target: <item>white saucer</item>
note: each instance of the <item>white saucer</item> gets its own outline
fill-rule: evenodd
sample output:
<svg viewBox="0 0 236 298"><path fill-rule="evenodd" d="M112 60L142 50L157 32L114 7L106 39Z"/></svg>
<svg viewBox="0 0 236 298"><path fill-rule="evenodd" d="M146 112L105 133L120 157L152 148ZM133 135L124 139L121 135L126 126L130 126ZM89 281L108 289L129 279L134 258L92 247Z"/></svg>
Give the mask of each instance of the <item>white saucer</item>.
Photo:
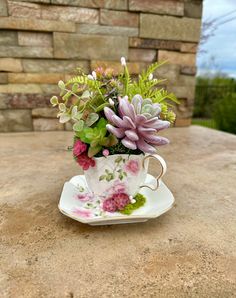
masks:
<svg viewBox="0 0 236 298"><path fill-rule="evenodd" d="M58 207L61 212L65 215L80 222L92 225L105 225L131 223L144 222L150 219L155 218L166 212L173 207L174 199L173 195L164 183L162 181L159 187L155 192L147 188L141 188L139 192L145 196L146 200L145 205L136 210L135 209L131 215L124 215L118 212L113 212L113 213L101 211L99 198L94 198L93 194L88 189L84 175L79 175L71 178L70 182L65 182ZM145 183L151 184L155 185L156 181L152 175L148 174Z"/></svg>

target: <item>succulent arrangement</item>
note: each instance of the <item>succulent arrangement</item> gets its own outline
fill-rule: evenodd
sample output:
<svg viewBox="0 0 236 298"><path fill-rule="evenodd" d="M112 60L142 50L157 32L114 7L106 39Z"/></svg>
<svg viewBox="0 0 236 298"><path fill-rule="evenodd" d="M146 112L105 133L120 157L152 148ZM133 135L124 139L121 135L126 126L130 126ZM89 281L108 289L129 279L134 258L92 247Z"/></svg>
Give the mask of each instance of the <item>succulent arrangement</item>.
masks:
<svg viewBox="0 0 236 298"><path fill-rule="evenodd" d="M153 73L164 63L155 63L151 65L137 77L131 78L124 56L120 60L124 70L118 74L111 68L105 69L101 67L96 68L92 73L88 75L79 70L79 74L75 77L66 82L59 81L58 85L60 89L60 97L54 96L50 100L52 105L58 108L58 118L61 123L65 123L69 121L73 123L74 138L73 153L74 157L80 166L85 170L96 165L94 157L125 153L131 154L152 153L156 153L156 146L167 144L168 140L166 138L156 135L159 131L169 127L175 120L175 115L171 108L170 101L178 103L174 94L167 92L164 88L160 87L164 80L154 78Z"/></svg>

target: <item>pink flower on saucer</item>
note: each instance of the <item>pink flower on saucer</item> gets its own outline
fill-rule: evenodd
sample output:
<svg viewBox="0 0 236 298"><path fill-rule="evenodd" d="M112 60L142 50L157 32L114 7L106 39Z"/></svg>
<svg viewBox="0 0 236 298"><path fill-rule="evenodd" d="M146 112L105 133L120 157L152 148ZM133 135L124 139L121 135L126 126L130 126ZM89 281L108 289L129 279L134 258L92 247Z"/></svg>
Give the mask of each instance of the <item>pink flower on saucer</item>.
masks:
<svg viewBox="0 0 236 298"><path fill-rule="evenodd" d="M81 193L83 194L79 194L75 195L75 198L83 202L87 201L91 201L93 199L93 195L90 193Z"/></svg>
<svg viewBox="0 0 236 298"><path fill-rule="evenodd" d="M139 171L139 164L137 160L129 160L126 164L125 166L125 170L133 175L137 175Z"/></svg>
<svg viewBox="0 0 236 298"><path fill-rule="evenodd" d="M82 217L87 217L85 218L91 217L92 213L91 211L83 208L77 208L72 212L75 214Z"/></svg>
<svg viewBox="0 0 236 298"><path fill-rule="evenodd" d="M115 201L114 202L113 198L110 198L106 199L103 203L102 207L104 211L110 212L114 212L118 209L117 208Z"/></svg>

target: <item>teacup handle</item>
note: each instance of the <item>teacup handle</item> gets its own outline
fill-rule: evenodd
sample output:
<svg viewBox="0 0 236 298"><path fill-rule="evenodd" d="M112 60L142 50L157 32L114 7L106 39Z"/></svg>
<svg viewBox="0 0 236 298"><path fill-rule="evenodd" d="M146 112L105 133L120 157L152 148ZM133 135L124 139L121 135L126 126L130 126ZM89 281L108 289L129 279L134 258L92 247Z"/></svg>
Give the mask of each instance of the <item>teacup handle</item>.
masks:
<svg viewBox="0 0 236 298"><path fill-rule="evenodd" d="M165 160L160 156L156 154L152 154L154 155L148 155L143 158L143 168L145 168L145 161L150 158L153 158L160 162L161 167L161 171L160 173L156 178L157 183L156 187L155 187L151 185L143 185L139 188L146 187L154 191L155 190L157 190L160 185L160 181L162 177L166 173L167 167Z"/></svg>

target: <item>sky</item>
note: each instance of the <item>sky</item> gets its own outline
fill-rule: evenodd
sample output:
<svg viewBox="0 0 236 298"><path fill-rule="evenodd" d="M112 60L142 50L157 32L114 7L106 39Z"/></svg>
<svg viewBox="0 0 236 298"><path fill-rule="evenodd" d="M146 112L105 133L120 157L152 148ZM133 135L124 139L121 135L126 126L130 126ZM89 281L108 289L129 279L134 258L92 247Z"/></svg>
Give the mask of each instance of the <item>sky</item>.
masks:
<svg viewBox="0 0 236 298"><path fill-rule="evenodd" d="M197 62L198 70L198 74L201 74L205 72L222 72L228 75L228 76L236 78L236 0L204 0L203 9L203 22L211 20L215 18L218 19L217 23L232 19L234 19L230 21L225 23L218 26L214 33L214 36L210 37L206 43L202 46L201 50L198 54ZM233 11L234 12L223 18L220 17Z"/></svg>

